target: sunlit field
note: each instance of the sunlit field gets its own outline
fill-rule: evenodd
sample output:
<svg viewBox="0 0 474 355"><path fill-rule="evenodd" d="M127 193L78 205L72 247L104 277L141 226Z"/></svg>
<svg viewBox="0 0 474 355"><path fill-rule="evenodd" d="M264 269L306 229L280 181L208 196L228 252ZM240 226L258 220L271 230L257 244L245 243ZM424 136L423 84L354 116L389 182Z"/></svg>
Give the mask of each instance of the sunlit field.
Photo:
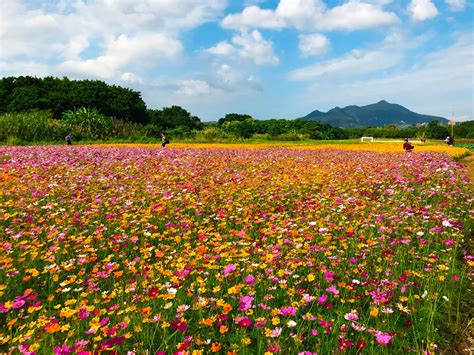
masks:
<svg viewBox="0 0 474 355"><path fill-rule="evenodd" d="M414 153L403 153L400 143L318 145L202 145L172 144L164 149L159 146L90 146L0 147L0 345L0 352L82 354L105 350L139 354L205 354L213 352L224 354L329 354L346 352L352 354L436 353L446 340L442 327L459 322L461 300L467 297L463 290L474 261L462 248L465 226L473 214L473 202L463 165L452 159L468 150L438 145L416 145Z"/></svg>

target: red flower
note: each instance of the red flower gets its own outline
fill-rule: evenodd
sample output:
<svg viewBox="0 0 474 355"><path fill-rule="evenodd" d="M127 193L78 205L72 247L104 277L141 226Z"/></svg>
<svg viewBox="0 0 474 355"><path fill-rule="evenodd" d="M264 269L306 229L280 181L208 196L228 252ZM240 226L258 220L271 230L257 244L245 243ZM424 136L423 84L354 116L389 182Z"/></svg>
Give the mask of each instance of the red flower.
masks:
<svg viewBox="0 0 474 355"><path fill-rule="evenodd" d="M156 296L159 292L160 291L156 288L151 288L148 293L148 296L152 298L155 297L156 297Z"/></svg>

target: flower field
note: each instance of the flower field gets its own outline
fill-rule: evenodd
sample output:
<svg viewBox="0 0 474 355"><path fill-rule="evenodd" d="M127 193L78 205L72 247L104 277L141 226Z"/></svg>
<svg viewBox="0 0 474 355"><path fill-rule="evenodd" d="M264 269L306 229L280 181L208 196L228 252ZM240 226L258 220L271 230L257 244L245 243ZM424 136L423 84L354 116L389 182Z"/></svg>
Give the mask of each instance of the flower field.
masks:
<svg viewBox="0 0 474 355"><path fill-rule="evenodd" d="M185 145L163 149L147 146L0 147L0 351L30 354L85 354L113 349L119 353L196 354L218 353L253 354L275 353L292 354L373 353L378 354L435 352L442 339L439 322L455 323L459 316L459 301L467 296L461 292L474 261L461 247L465 224L474 212L464 167L449 156L461 153L451 147L415 149L414 153L399 152L401 148L366 151L363 147L333 146L290 149L286 147L196 147Z"/></svg>

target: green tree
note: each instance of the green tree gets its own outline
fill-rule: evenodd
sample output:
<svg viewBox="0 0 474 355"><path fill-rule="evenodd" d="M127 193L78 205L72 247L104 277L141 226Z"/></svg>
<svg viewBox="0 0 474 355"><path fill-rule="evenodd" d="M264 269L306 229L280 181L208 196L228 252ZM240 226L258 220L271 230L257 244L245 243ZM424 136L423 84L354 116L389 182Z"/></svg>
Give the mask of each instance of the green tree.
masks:
<svg viewBox="0 0 474 355"><path fill-rule="evenodd" d="M438 121L434 120L429 123L426 130L426 134L428 138L435 139L443 139L450 134L448 131L447 127L445 126L440 125Z"/></svg>
<svg viewBox="0 0 474 355"><path fill-rule="evenodd" d="M59 119L65 111L83 107L97 108L103 115L122 119L126 121L145 124L149 121L146 111L146 106L139 92L113 85L109 85L104 82L96 80L84 80L74 81L67 78L60 79L52 77L40 78L26 76L1 78L0 83L0 112L24 112L32 110L48 110L52 112L54 117Z"/></svg>
<svg viewBox="0 0 474 355"><path fill-rule="evenodd" d="M203 129L203 124L197 116L193 116L186 110L179 106L174 105L170 107L166 107L161 110L147 110L150 118L151 124L161 130L166 130L166 131L179 128L180 127L184 127L190 130L198 130Z"/></svg>
<svg viewBox="0 0 474 355"><path fill-rule="evenodd" d="M253 120L252 116L246 114L228 113L224 118L220 118L217 123L217 124L221 126L228 122L232 122L237 121L239 122L251 119Z"/></svg>
<svg viewBox="0 0 474 355"><path fill-rule="evenodd" d="M102 139L107 138L111 132L112 122L110 118L100 114L96 108L91 109L83 107L73 111L69 110L64 113L62 122L63 126L75 136L83 138Z"/></svg>

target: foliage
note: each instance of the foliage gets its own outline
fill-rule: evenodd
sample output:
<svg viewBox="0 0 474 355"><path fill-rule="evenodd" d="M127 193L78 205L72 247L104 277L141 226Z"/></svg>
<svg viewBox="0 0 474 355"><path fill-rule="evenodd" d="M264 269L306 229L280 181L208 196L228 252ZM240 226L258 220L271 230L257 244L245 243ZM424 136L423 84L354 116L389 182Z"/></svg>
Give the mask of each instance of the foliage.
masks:
<svg viewBox="0 0 474 355"><path fill-rule="evenodd" d="M97 80L84 80L74 81L67 78L62 79L50 77L40 78L25 76L18 77L7 77L0 79L0 113L13 112L24 112L32 110L50 110L56 119L60 119L65 111L83 107L95 108L105 116L114 117L132 122L146 123L148 119L146 112L146 106L139 93L130 89L108 84Z"/></svg>
<svg viewBox="0 0 474 355"><path fill-rule="evenodd" d="M172 130L181 127L185 127L190 130L198 129L196 130L203 129L203 125L200 120L197 116L192 116L188 111L183 108L179 106L174 105L170 107L166 107L161 110L148 110L148 114L150 118L150 123L155 126L159 135L164 131Z"/></svg>
<svg viewBox="0 0 474 355"><path fill-rule="evenodd" d="M420 138L439 139L445 139L447 135L451 135L451 127L447 125L442 125L437 121L433 121L426 125L419 125L400 128L392 125L383 127L373 127L353 128L343 129L349 137L354 138L365 136L370 136L378 138L403 138L407 137L412 138L416 137ZM474 121L458 122L454 127L454 138L474 138Z"/></svg>
<svg viewBox="0 0 474 355"><path fill-rule="evenodd" d="M474 138L474 120L469 121L461 122L455 124L454 129L454 137L459 138Z"/></svg>
<svg viewBox="0 0 474 355"><path fill-rule="evenodd" d="M65 129L75 137L82 139L105 139L112 133L112 121L110 118L100 114L96 108L88 108L82 107L73 111L70 110L63 113L62 124Z"/></svg>
<svg viewBox="0 0 474 355"><path fill-rule="evenodd" d="M220 127L221 126L228 122L237 122L249 120L254 120L252 116L246 114L228 113L224 118L220 118L217 123Z"/></svg>
<svg viewBox="0 0 474 355"><path fill-rule="evenodd" d="M438 121L431 121L428 125L426 129L426 134L428 138L437 139L444 139L450 134L448 131L447 127L445 126L440 125Z"/></svg>
<svg viewBox="0 0 474 355"><path fill-rule="evenodd" d="M0 141L8 141L9 144L13 144L16 142L22 142L22 144L26 144L39 141L56 141L61 140L65 131L60 125L58 121L53 119L51 113L47 111L34 111L26 113L20 113L16 114L12 113L0 114Z"/></svg>

